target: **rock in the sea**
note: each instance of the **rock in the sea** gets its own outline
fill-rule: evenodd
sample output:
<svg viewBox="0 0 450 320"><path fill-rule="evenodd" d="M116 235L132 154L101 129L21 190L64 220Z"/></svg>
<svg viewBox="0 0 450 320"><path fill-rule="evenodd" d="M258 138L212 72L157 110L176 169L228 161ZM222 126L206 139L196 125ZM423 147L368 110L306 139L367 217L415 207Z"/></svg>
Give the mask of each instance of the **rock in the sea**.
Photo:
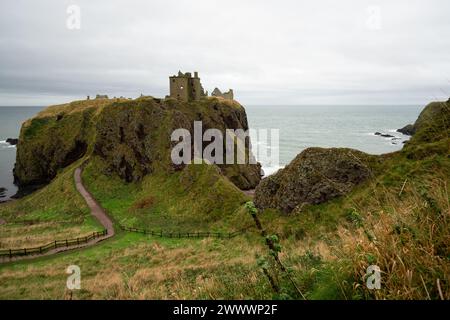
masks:
<svg viewBox="0 0 450 320"><path fill-rule="evenodd" d="M414 134L415 130L414 126L411 124L409 124L404 127L396 130L399 132L405 135L413 136L412 135Z"/></svg>
<svg viewBox="0 0 450 320"><path fill-rule="evenodd" d="M368 163L376 157L359 151L351 149L337 148L326 149L322 148L309 148L300 153L290 164L276 173L262 180L256 189L255 194L255 203L260 209L271 208L275 208L287 213L293 211L296 207L300 207L304 204L318 204L339 196L344 195L352 190L353 187L369 178L371 172Z"/></svg>
<svg viewBox="0 0 450 320"><path fill-rule="evenodd" d="M7 138L6 141L8 143L11 145L17 145L19 140L20 139L14 138Z"/></svg>
<svg viewBox="0 0 450 320"><path fill-rule="evenodd" d="M6 188L0 187L0 198L6 197L5 196L5 192L8 190Z"/></svg>
<svg viewBox="0 0 450 320"><path fill-rule="evenodd" d="M379 136L389 138L395 137L393 135L381 133L382 132L376 132L373 134Z"/></svg>

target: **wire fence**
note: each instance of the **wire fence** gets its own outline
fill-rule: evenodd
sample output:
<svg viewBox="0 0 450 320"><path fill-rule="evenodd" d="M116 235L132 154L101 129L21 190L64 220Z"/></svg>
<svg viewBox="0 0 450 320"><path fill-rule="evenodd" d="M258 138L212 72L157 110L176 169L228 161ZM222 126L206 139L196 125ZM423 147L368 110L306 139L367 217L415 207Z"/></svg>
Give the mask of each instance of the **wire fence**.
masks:
<svg viewBox="0 0 450 320"><path fill-rule="evenodd" d="M94 232L88 236L77 238L61 240L56 240L47 244L42 246L36 247L17 249L6 249L0 250L0 257L9 257L10 259L14 257L41 254L43 254L55 249L64 247L67 248L81 245L86 244L92 240L103 237L107 235L107 229L99 232Z"/></svg>
<svg viewBox="0 0 450 320"><path fill-rule="evenodd" d="M95 239L103 237L108 234L106 229L99 232L94 232L88 236L70 239L60 240L56 240L47 244L42 246L17 249L4 249L0 250L0 258L10 258L27 256L32 255L41 255L53 250L60 248L75 248L83 244L86 244ZM162 231L157 231L142 229L120 225L120 227L123 231L139 233L154 236L168 238L207 238L230 239L242 234L254 226L248 226L240 230L233 232L184 232Z"/></svg>
<svg viewBox="0 0 450 320"><path fill-rule="evenodd" d="M168 238L211 238L226 239L230 239L242 234L247 230L253 226L247 227L238 231L225 233L221 232L180 232L162 231L157 231L142 229L120 225L120 228L124 231L131 232L140 233L153 236Z"/></svg>

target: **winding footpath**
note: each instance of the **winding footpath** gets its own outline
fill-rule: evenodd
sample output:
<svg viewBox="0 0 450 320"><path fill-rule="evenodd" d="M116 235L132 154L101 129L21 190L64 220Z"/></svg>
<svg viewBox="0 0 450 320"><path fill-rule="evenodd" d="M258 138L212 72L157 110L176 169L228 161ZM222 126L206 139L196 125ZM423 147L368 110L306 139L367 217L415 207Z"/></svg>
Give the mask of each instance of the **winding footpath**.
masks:
<svg viewBox="0 0 450 320"><path fill-rule="evenodd" d="M106 213L100 206L89 192L84 186L82 182L82 168L80 167L75 170L74 174L75 184L77 190L85 200L87 204L90 209L91 213L103 226L107 231L107 235L102 238L98 238L103 240L110 237L114 236L115 232L113 227L113 223Z"/></svg>
<svg viewBox="0 0 450 320"><path fill-rule="evenodd" d="M78 167L74 172L74 176L75 184L77 190L81 195L84 199L92 214L101 224L107 231L107 235L93 239L86 243L71 246L67 247L62 247L50 250L48 252L41 254L37 254L26 256L20 256L11 258L0 258L0 263L29 259L33 259L39 257L53 255L59 253L93 246L102 241L112 237L115 235L113 224L111 220L106 213L97 202L90 193L85 187L82 182L82 167Z"/></svg>

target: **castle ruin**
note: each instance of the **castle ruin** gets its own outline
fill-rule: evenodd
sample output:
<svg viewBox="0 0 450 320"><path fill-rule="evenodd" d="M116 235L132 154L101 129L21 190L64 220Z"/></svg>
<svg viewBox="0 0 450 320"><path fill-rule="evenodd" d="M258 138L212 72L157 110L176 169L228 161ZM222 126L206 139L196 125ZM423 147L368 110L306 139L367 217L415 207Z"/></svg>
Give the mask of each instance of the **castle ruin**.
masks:
<svg viewBox="0 0 450 320"><path fill-rule="evenodd" d="M194 72L194 76L189 72L183 73L179 70L178 75L176 75L169 77L170 87L170 97L183 101L197 101L208 96L208 92L205 92L201 84L198 72ZM227 92L223 93L216 87L211 96L221 97L225 99L233 100L234 98L232 88Z"/></svg>
<svg viewBox="0 0 450 320"><path fill-rule="evenodd" d="M207 96L205 93L198 76L198 72L194 72L194 77L188 72L183 74L180 70L177 75L169 77L170 81L170 96L179 100L186 101L195 101Z"/></svg>
<svg viewBox="0 0 450 320"><path fill-rule="evenodd" d="M216 87L211 94L213 96L217 97L221 97L225 99L232 100L234 99L234 94L232 89L229 89L229 91L223 93Z"/></svg>

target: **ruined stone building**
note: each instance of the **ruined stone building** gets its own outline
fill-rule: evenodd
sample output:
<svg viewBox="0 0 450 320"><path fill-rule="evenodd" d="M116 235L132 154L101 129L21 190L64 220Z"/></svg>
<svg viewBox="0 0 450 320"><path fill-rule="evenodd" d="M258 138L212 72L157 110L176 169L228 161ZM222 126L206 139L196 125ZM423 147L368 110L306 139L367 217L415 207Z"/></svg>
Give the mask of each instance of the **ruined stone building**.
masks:
<svg viewBox="0 0 450 320"><path fill-rule="evenodd" d="M234 98L234 94L232 89L229 89L229 91L223 93L216 87L211 94L213 96L217 97L221 97L225 99L233 100Z"/></svg>
<svg viewBox="0 0 450 320"><path fill-rule="evenodd" d="M170 85L170 97L172 97L184 101L192 101L199 100L203 97L207 96L205 93L198 76L198 72L194 72L194 76L192 77L191 73L188 72L183 74L180 70L177 75L169 77Z"/></svg>
<svg viewBox="0 0 450 320"><path fill-rule="evenodd" d="M198 72L194 72L194 76L192 77L191 73L187 72L183 74L180 70L177 75L169 77L170 85L170 97L175 98L179 100L186 101L195 101L208 96L208 93L204 91L198 76ZM221 97L225 99L233 100L234 98L233 90L231 88L228 92L222 93L218 88L214 88L216 89L212 92L212 96Z"/></svg>

